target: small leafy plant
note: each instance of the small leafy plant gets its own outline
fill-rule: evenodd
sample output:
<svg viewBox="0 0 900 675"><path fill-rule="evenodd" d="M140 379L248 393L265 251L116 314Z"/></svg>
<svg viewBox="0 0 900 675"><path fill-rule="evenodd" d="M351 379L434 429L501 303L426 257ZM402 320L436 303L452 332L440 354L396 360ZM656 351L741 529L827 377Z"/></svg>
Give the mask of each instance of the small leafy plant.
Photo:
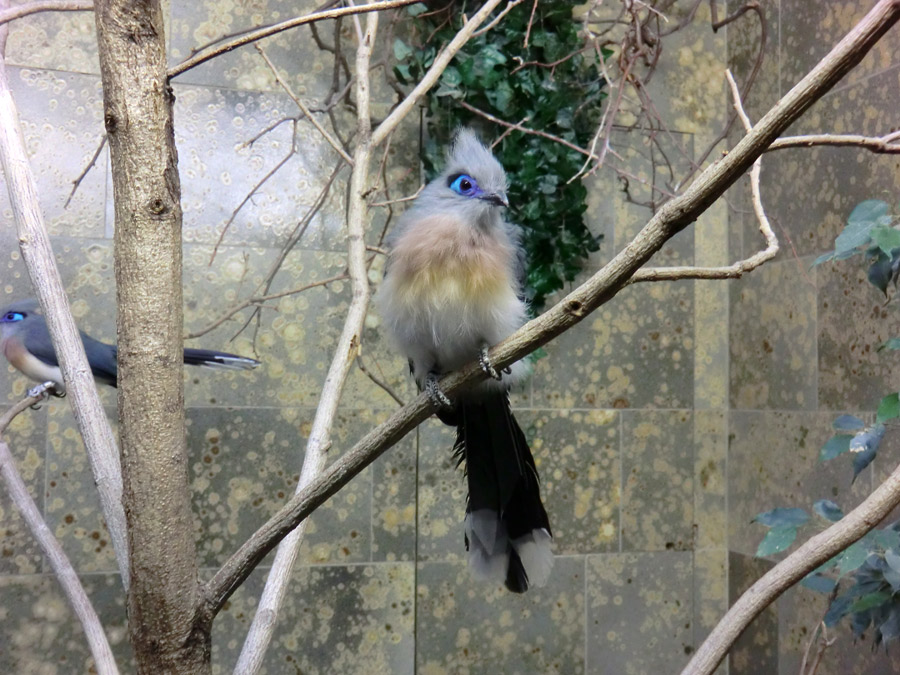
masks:
<svg viewBox="0 0 900 675"><path fill-rule="evenodd" d="M443 150L459 125L485 129L484 138L503 138L493 150L510 178L511 219L523 228L528 261L526 285L533 309L540 309L548 295L574 279L590 253L598 250L600 237L592 234L584 222L587 192L580 180L572 180L585 162L585 155L556 141L495 123L472 109L512 123L556 136L578 147L588 146L598 121L605 92L597 54L587 50L578 33L579 23L573 19L573 3L563 0L541 0L532 16L532 3L521 3L512 9L495 28L473 38L455 58L427 98L427 136L422 157L430 178L443 163ZM412 27L411 45L397 38L394 44L394 75L402 85L412 85L426 72L440 49L461 27L467 8L465 2L451 3L444 9L429 14L418 4L410 12L421 17Z"/></svg>
<svg viewBox="0 0 900 675"><path fill-rule="evenodd" d="M900 636L900 520L884 528L875 529L808 575L801 583L812 590L832 594L832 600L824 619L826 626L833 627L846 617L857 640L870 628L873 632L873 649ZM886 296L891 285L896 289L900 272L900 219L888 203L881 200L865 200L854 208L842 233L836 238L834 250L818 258L813 265L863 255L868 265L868 280ZM852 456L853 481L874 460L889 425L900 417L900 394L893 392L882 398L874 421L871 425L855 415L841 415L833 423L835 434L823 446L819 455L820 462L833 460L849 452ZM758 515L753 521L769 528L755 555L762 557L785 551L795 540L799 529L810 523L811 516L802 508L777 508ZM841 508L831 500L818 500L812 510L827 522L837 522L844 516ZM878 349L900 350L900 338L892 338Z"/></svg>

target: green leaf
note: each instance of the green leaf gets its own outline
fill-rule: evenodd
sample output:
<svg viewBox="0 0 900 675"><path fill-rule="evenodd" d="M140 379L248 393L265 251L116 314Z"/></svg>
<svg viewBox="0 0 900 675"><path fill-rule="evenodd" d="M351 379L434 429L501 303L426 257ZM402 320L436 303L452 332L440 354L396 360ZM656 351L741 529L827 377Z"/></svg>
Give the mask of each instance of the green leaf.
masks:
<svg viewBox="0 0 900 675"><path fill-rule="evenodd" d="M825 262L830 261L834 259L835 255L833 251L820 255L820 256L816 258L810 266L810 269Z"/></svg>
<svg viewBox="0 0 900 675"><path fill-rule="evenodd" d="M838 562L840 575L843 576L859 568L865 561L869 554L869 548L867 542L863 541L857 541L840 554Z"/></svg>
<svg viewBox="0 0 900 675"><path fill-rule="evenodd" d="M796 537L797 533L797 528L792 526L777 526L770 529L764 538L760 543L756 552L756 557L763 557L775 554L786 549L792 544Z"/></svg>
<svg viewBox="0 0 900 675"><path fill-rule="evenodd" d="M396 38L393 44L393 52L394 56L397 61L403 61L414 54L414 51L400 39Z"/></svg>
<svg viewBox="0 0 900 675"><path fill-rule="evenodd" d="M824 593L831 593L836 585L836 581L828 577L827 577L812 573L808 575L801 581L801 585L814 591Z"/></svg>
<svg viewBox="0 0 900 675"><path fill-rule="evenodd" d="M862 596L850 606L850 612L861 612L875 607L879 607L887 602L892 598L891 594L885 591L878 591Z"/></svg>
<svg viewBox="0 0 900 675"><path fill-rule="evenodd" d="M900 533L890 528L877 530L872 531L872 539L875 545L886 552L896 552L900 546Z"/></svg>
<svg viewBox="0 0 900 675"><path fill-rule="evenodd" d="M880 226L875 228L871 231L870 235L874 243L888 256L892 255L893 250L900 248L900 231L888 226Z"/></svg>
<svg viewBox="0 0 900 675"><path fill-rule="evenodd" d="M900 417L900 394L896 393L892 393L882 398L879 404L876 420L879 424L895 418Z"/></svg>
<svg viewBox="0 0 900 675"><path fill-rule="evenodd" d="M822 461L830 460L848 451L853 437L852 435L839 434L833 437L824 445L820 451L819 459Z"/></svg>
<svg viewBox="0 0 900 675"><path fill-rule="evenodd" d="M804 524L809 521L809 516L802 508L790 508L778 507L769 511L758 514L751 522L756 522L767 527L786 527L784 526L796 527Z"/></svg>
<svg viewBox="0 0 900 675"><path fill-rule="evenodd" d="M415 17L427 11L427 6L422 3L417 3L407 7L407 12L410 16Z"/></svg>
<svg viewBox="0 0 900 675"><path fill-rule="evenodd" d="M884 558L888 565L892 569L896 572L900 573L900 554L893 550L888 549L890 550L886 550Z"/></svg>
<svg viewBox="0 0 900 675"><path fill-rule="evenodd" d="M846 414L838 417L833 423L833 429L840 431L853 431L862 429L866 426L863 420L855 416Z"/></svg>
<svg viewBox="0 0 900 675"><path fill-rule="evenodd" d="M815 512L827 520L834 522L839 521L844 515L840 507L834 502L826 499L822 499L815 502L813 507Z"/></svg>
<svg viewBox="0 0 900 675"><path fill-rule="evenodd" d="M888 204L880 200L866 200L857 205L851 213L845 228L835 241L835 254L839 255L845 253L851 252L870 241L870 233L878 224L878 218L887 214L890 208Z"/></svg>
<svg viewBox="0 0 900 675"><path fill-rule="evenodd" d="M878 347L878 351L886 350L890 350L892 351L896 350L900 350L900 338L889 338L885 343Z"/></svg>

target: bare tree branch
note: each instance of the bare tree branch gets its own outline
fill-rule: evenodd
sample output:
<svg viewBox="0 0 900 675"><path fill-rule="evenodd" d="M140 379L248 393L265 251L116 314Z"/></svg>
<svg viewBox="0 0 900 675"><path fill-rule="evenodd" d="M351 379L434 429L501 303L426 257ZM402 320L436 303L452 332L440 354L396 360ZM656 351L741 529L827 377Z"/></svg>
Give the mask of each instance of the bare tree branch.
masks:
<svg viewBox="0 0 900 675"><path fill-rule="evenodd" d="M19 413L43 400L48 394L44 393L38 395L30 395L15 405L0 418L0 473L7 484L7 493L47 558L56 578L85 633L97 672L101 675L118 675L119 672L103 627L74 569L61 546L48 526L31 496L17 468L9 447L2 437L9 424Z"/></svg>
<svg viewBox="0 0 900 675"><path fill-rule="evenodd" d="M295 27L319 21L364 13L377 12L388 9L414 4L422 0L384 0L359 6L352 6L316 12L305 16L295 18L251 31L233 39L219 44L208 51L192 56L168 71L168 77L171 79L216 57L240 47Z"/></svg>
<svg viewBox="0 0 900 675"><path fill-rule="evenodd" d="M641 266L673 236L691 223L730 187L783 131L859 62L884 33L900 18L900 0L880 0L852 31L768 112L731 152L703 170L683 194L664 204L638 235L601 270L546 313L530 322L490 351L491 361L498 367L508 366L573 326L616 295ZM425 395L419 395L362 439L309 486L298 493L234 553L206 585L205 590L210 612L215 613L264 556L301 521L369 464L429 416L434 409ZM473 363L441 381L441 389L450 395L486 377L478 365ZM729 641L713 663L713 668L730 645ZM900 494L900 475L898 471L896 488Z"/></svg>
<svg viewBox="0 0 900 675"><path fill-rule="evenodd" d="M94 3L90 0L33 0L35 1L14 7L0 10L0 25L5 24L11 21L36 13L48 11L91 11Z"/></svg>
<svg viewBox="0 0 900 675"><path fill-rule="evenodd" d="M19 245L25 265L46 320L63 375L76 421L83 438L100 499L102 512L107 525L124 586L128 589L130 576L125 516L122 504L122 479L118 448L95 386L79 334L74 322L40 209L35 181L25 147L16 106L10 89L5 60L5 47L8 25L0 26L0 156L16 223Z"/></svg>
<svg viewBox="0 0 900 675"><path fill-rule="evenodd" d="M369 64L377 30L379 13L367 13L365 32L361 35L356 58L357 136L348 195L347 229L348 237L348 266L352 297L341 335L338 340L322 390L306 448L297 491L301 492L317 479L325 465L327 451L332 445L331 434L339 403L350 368L358 356L370 292L367 276L365 230L367 219L366 195L368 186L371 148ZM258 672L271 639L278 613L290 581L291 574L305 530L305 524L301 524L280 543L262 595L236 667L236 672L248 675Z"/></svg>
<svg viewBox="0 0 900 675"><path fill-rule="evenodd" d="M874 137L859 135L816 134L784 137L773 142L767 151L772 151L790 148L807 148L817 146L858 147L865 149L877 154L900 154L900 131L896 131L880 137Z"/></svg>

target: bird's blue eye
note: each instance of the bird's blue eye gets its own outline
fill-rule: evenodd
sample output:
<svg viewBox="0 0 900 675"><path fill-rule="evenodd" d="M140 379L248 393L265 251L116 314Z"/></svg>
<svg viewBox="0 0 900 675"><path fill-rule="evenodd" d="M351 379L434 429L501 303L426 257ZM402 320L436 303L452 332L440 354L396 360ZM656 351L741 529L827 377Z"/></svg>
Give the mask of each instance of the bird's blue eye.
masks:
<svg viewBox="0 0 900 675"><path fill-rule="evenodd" d="M461 174L455 177L451 177L451 181L449 187L455 192L464 196L471 196L477 193L479 189L477 183L474 178L465 174Z"/></svg>
<svg viewBox="0 0 900 675"><path fill-rule="evenodd" d="M24 320L25 316L23 313L10 311L8 312L0 318L0 322L15 322Z"/></svg>

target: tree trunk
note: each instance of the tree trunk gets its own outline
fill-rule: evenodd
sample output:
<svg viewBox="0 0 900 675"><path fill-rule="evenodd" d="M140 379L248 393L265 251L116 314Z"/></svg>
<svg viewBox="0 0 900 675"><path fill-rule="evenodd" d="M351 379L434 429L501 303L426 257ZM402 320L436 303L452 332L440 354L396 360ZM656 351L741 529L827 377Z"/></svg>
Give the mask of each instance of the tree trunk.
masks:
<svg viewBox="0 0 900 675"><path fill-rule="evenodd" d="M104 95L104 113L111 154L115 210L115 263L118 310L118 395L125 503L132 579L127 602L130 635L140 673L201 673L210 672L210 622L195 622L199 588L187 471L182 370L182 217L172 114L173 96L167 82L163 19L159 0L139 2L99 0L95 11Z"/></svg>

